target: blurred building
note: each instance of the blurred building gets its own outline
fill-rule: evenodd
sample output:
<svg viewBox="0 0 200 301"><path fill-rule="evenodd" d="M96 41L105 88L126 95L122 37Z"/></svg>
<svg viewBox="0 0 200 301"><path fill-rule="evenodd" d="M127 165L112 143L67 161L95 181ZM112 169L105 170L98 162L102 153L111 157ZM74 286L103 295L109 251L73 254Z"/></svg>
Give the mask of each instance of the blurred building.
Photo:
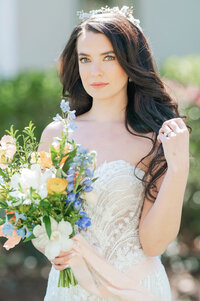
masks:
<svg viewBox="0 0 200 301"><path fill-rule="evenodd" d="M82 9L86 10L99 8L106 5L113 6L134 5L134 16L140 19L143 30L149 42L158 66L168 57L172 55L185 55L193 53L198 53L200 50L200 39L197 38L200 25L200 20L199 16L200 8L200 1L174 0L163 1L157 0L152 1L146 0L128 0L130 1L102 0L97 1L91 0L32 0L0 0L0 77L8 77L16 74L20 71L26 69L35 68L44 69L55 65L57 59L69 36L74 26L79 21L76 15L76 11Z"/></svg>

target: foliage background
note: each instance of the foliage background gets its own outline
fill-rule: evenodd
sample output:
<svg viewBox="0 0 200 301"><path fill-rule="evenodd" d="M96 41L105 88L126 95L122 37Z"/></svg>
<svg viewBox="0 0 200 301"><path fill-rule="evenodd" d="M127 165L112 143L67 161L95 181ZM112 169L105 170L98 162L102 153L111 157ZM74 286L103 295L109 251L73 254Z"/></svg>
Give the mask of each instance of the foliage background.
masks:
<svg viewBox="0 0 200 301"><path fill-rule="evenodd" d="M167 251L163 254L162 259L168 273L173 291L174 300L200 300L200 218L200 185L199 181L200 169L200 140L199 136L200 118L200 107L188 96L188 100L193 101L185 104L184 108L180 108L181 114L186 114L188 118L187 122L193 129L190 139L190 146L191 160L189 177L184 199L183 215L180 232L178 238L168 247ZM61 98L61 87L57 75L56 70L52 69L47 71L29 71L21 73L17 77L10 80L0 81L0 137L4 135L5 131L13 123L15 128L20 130L27 125L31 119L36 126L36 136L39 140L42 131L44 128L60 110L59 106ZM47 277L51 266L45 257L32 247L31 243L22 244L7 253L2 246L5 239L1 238L0 243L0 285L1 295L0 299L3 301L17 301L23 299L29 298L29 301L41 300L45 293ZM179 82L185 85L192 84L200 87L200 56L195 55L184 57L171 57L164 63L160 70L160 75Z"/></svg>

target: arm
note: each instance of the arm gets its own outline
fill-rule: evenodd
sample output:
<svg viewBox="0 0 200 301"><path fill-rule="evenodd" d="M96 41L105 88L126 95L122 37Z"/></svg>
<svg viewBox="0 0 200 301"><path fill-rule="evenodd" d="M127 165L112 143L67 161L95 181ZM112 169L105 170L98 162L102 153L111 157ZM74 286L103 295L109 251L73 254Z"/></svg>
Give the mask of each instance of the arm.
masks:
<svg viewBox="0 0 200 301"><path fill-rule="evenodd" d="M157 189L159 192L154 204L151 203L147 200L145 200L140 223L139 226L139 230L140 240L145 253L149 256L156 256L163 253L171 241L175 239L179 231L181 219L182 208L184 196L189 170L189 133L185 124L181 118L176 118L165 121L160 129L159 134L157 138L160 143L161 141L168 167L166 174L161 177L157 182ZM167 138L162 132L166 133L171 132Z"/></svg>
<svg viewBox="0 0 200 301"><path fill-rule="evenodd" d="M38 148L38 152L43 151L44 151L48 152L49 150L50 145L53 141L53 138L56 137L61 137L62 132L63 128L63 126L62 122L51 122L51 123L47 125L47 126L42 133L40 141L40 144Z"/></svg>
<svg viewBox="0 0 200 301"><path fill-rule="evenodd" d="M176 171L168 169L165 175L160 178L156 185L159 192L156 199L154 204L147 200L145 200L140 222L139 228L139 232L141 244L145 253L149 256L154 256L161 255L165 250L172 240L173 241L175 239L179 231L180 226L182 209L184 194L187 182L188 174L188 169Z"/></svg>

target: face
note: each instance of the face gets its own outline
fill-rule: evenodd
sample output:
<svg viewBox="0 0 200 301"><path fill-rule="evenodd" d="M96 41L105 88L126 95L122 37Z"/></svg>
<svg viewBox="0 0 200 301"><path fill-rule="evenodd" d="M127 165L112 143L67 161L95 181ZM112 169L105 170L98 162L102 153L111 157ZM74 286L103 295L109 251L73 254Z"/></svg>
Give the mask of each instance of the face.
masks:
<svg viewBox="0 0 200 301"><path fill-rule="evenodd" d="M119 63L114 52L112 45L108 38L103 34L98 33L94 33L90 31L84 31L79 37L77 41L77 47L78 59L79 71L83 86L87 93L91 96L96 99L105 99L114 97L116 95L122 94L122 96L127 94L127 88L128 76L122 68Z"/></svg>

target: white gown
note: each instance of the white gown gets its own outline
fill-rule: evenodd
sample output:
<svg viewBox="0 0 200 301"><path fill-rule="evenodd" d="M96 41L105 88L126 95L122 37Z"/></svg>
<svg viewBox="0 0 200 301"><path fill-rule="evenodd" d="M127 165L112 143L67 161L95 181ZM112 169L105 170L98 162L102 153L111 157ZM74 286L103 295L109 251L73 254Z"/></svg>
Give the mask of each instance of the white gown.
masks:
<svg viewBox="0 0 200 301"><path fill-rule="evenodd" d="M134 173L135 166L123 160L117 160L115 161L105 162L95 170L95 177L99 177L97 181L93 183L94 191L97 194L98 200L96 204L88 205L85 210L91 219L92 224L86 231L82 231L81 234L87 241L91 247L110 263L113 267L119 271L124 272L140 263L147 257L143 251L139 240L138 227L140 214L141 212L144 187L141 181L137 179ZM88 300L92 301L103 300L126 300L115 295L106 299L94 295L90 293L78 284L77 286L68 288L57 288L59 272L52 267L49 276L46 294L44 301L83 301ZM164 267L161 262L159 257L150 257L156 259L157 263L155 268L138 282L162 301L171 301L171 291L168 279ZM137 177L142 178L144 171L138 168L135 170ZM150 300L145 297L145 301Z"/></svg>

